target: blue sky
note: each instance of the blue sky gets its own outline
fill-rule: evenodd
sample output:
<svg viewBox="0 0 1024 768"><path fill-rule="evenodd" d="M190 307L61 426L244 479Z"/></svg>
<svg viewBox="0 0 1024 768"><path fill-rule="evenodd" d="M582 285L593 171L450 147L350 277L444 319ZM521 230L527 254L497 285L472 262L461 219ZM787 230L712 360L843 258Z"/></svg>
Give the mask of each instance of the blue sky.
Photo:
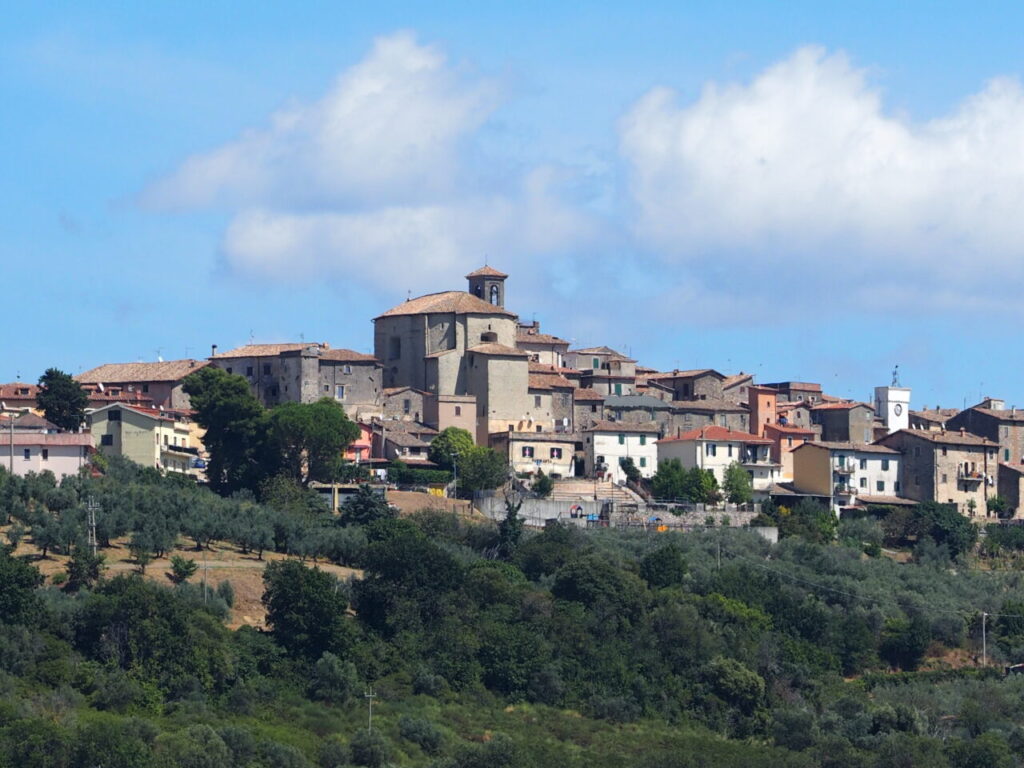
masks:
<svg viewBox="0 0 1024 768"><path fill-rule="evenodd" d="M9 4L0 33L0 244L10 321L0 330L0 380L33 380L50 364L75 372L106 362L207 355L210 346L309 338L370 352L373 317L409 295L465 286L462 275L486 261L509 272L508 306L579 345L609 344L652 366L754 371L761 380L819 380L831 393L862 398L899 362L916 407L975 402L983 392L1024 406L1020 380L1024 227L1024 54L1018 41L1024 9L1012 3L738 3L516 3L504 8L451 3L153 4L104 2Z"/></svg>

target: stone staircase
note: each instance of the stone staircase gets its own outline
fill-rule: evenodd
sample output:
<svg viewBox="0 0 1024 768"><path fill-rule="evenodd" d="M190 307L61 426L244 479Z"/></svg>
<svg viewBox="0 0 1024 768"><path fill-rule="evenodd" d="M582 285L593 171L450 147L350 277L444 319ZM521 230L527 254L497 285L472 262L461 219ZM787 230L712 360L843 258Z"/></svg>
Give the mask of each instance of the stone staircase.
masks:
<svg viewBox="0 0 1024 768"><path fill-rule="evenodd" d="M592 501L596 499L601 501L610 500L617 504L636 504L641 502L638 496L627 488L618 486L607 480L596 481L579 478L557 479L549 499L568 502L580 500Z"/></svg>

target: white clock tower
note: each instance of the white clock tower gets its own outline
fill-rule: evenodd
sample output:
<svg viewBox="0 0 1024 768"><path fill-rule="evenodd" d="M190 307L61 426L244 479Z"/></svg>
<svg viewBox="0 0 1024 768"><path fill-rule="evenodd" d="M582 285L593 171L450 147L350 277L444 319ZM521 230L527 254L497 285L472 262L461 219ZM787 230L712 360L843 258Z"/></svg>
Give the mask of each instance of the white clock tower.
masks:
<svg viewBox="0 0 1024 768"><path fill-rule="evenodd" d="M879 417L890 433L909 427L909 411L911 390L900 386L898 371L898 366L894 369L891 386L875 387L874 394L876 415Z"/></svg>

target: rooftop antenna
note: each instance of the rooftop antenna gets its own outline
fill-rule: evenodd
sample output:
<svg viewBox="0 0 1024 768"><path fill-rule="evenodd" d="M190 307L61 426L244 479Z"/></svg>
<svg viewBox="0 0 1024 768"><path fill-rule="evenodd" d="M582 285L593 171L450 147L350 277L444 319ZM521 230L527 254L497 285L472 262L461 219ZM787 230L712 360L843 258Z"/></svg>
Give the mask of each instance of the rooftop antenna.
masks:
<svg viewBox="0 0 1024 768"><path fill-rule="evenodd" d="M254 343L254 332L251 328L250 330L249 339L249 343L250 345Z"/></svg>
<svg viewBox="0 0 1024 768"><path fill-rule="evenodd" d="M162 352L162 347L156 349L157 362L163 362L163 359L161 354Z"/></svg>

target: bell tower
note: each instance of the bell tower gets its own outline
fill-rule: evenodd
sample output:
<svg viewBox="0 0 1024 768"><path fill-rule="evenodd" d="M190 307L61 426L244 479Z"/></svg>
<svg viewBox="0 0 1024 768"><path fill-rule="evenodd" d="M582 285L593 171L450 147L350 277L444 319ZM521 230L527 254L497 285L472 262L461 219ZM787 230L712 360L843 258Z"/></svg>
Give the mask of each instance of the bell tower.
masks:
<svg viewBox="0 0 1024 768"><path fill-rule="evenodd" d="M466 275L468 282L468 293L499 308L504 308L505 302L504 283L508 275L487 265Z"/></svg>
<svg viewBox="0 0 1024 768"><path fill-rule="evenodd" d="M881 386L875 388L875 405L876 415L882 422L890 433L909 427L909 414L911 390L900 385L898 365L893 370L891 385L887 387Z"/></svg>

